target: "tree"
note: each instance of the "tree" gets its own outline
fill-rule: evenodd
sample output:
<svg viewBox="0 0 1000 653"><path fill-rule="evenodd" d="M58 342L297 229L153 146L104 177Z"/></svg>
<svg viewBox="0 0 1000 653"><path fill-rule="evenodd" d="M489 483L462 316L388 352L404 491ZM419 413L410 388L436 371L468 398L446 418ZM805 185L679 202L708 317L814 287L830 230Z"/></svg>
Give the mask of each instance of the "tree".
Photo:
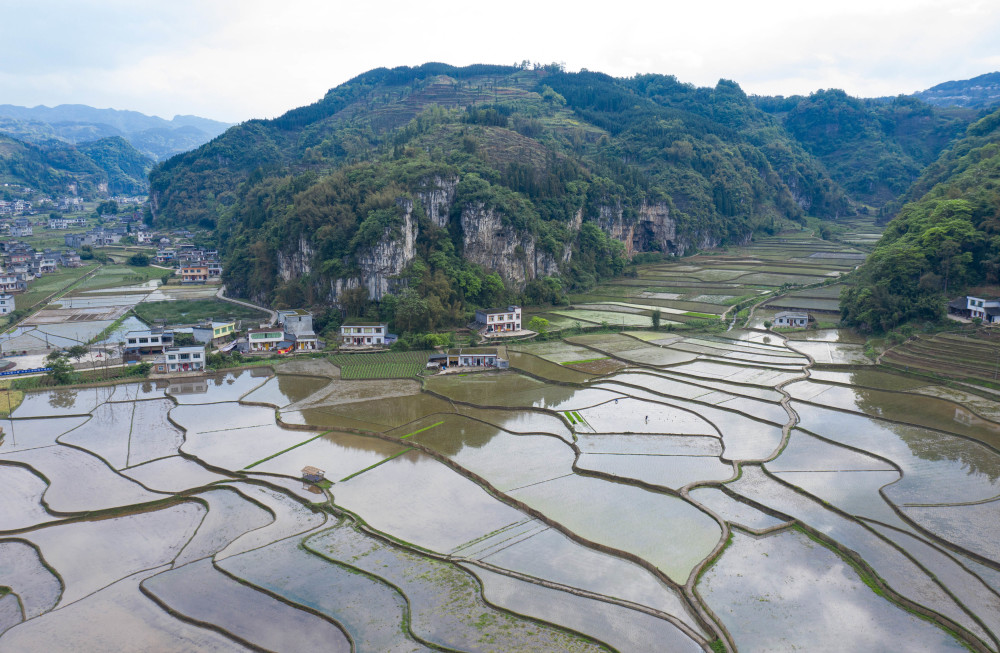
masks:
<svg viewBox="0 0 1000 653"><path fill-rule="evenodd" d="M398 328L403 332L414 332L424 330L428 324L429 310L426 300L422 299L413 289L408 288L399 295L396 309L395 322Z"/></svg>
<svg viewBox="0 0 1000 653"><path fill-rule="evenodd" d="M79 344L81 345L75 345L70 347L66 350L66 354L74 360L78 360L88 353L88 349L86 345Z"/></svg>
<svg viewBox="0 0 1000 653"><path fill-rule="evenodd" d="M97 207L97 211L98 215L111 214L113 215L118 213L119 208L117 203L113 200L107 200L109 201L101 202Z"/></svg>
<svg viewBox="0 0 1000 653"><path fill-rule="evenodd" d="M652 311L651 318L652 326L653 330L659 330L661 323L661 318L662 314L660 309L655 309Z"/></svg>
<svg viewBox="0 0 1000 653"><path fill-rule="evenodd" d="M71 383L74 376L74 369L62 351L54 351L48 355L46 359L49 369L46 374L52 381L56 385L62 385Z"/></svg>
<svg viewBox="0 0 1000 653"><path fill-rule="evenodd" d="M766 330L770 330L773 324L770 320L764 320L763 324Z"/></svg>
<svg viewBox="0 0 1000 653"><path fill-rule="evenodd" d="M540 334L546 334L549 324L549 320L546 319L539 316L534 316L527 324L527 328Z"/></svg>
<svg viewBox="0 0 1000 653"><path fill-rule="evenodd" d="M140 252L135 254L129 258L129 265L137 267L144 267L149 265L150 261L149 256L144 253Z"/></svg>

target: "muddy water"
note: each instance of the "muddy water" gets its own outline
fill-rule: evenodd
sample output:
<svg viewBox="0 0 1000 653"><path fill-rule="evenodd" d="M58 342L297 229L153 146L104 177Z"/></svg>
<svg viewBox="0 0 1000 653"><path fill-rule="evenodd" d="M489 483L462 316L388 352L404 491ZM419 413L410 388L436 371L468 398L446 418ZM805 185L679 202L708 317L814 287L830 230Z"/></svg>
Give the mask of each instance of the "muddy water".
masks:
<svg viewBox="0 0 1000 653"><path fill-rule="evenodd" d="M241 400L245 402L266 403L279 408L303 400L321 389L329 383L328 379L306 376L300 376L288 374L279 374L257 389L251 392Z"/></svg>

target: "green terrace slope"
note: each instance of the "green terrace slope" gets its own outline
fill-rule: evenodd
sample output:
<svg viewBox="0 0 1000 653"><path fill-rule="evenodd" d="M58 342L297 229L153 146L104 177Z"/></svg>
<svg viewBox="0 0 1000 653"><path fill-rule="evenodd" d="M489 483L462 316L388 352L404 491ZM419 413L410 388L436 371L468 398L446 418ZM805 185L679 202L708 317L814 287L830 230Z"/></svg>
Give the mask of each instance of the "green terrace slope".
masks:
<svg viewBox="0 0 1000 653"><path fill-rule="evenodd" d="M970 286L1000 283L1000 117L998 110L970 126L965 136L944 152L913 187L926 190L921 197L905 205L890 223L874 251L857 273L857 283L842 296L841 307L844 320L863 329L886 330L908 320L934 320L943 313L945 300Z"/></svg>

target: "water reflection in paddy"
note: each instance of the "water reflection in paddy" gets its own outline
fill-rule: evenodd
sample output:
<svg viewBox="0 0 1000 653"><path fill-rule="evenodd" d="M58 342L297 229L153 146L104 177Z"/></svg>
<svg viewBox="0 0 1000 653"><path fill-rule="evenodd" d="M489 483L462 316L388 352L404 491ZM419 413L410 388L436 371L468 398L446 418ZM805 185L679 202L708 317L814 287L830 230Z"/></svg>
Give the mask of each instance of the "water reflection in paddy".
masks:
<svg viewBox="0 0 1000 653"><path fill-rule="evenodd" d="M797 531L783 531L763 538L734 532L732 542L723 555L699 580L698 590L708 604L723 620L740 650L766 651L799 649L883 652L889 650L963 650L963 646L944 632L871 592L854 570L833 553Z"/></svg>

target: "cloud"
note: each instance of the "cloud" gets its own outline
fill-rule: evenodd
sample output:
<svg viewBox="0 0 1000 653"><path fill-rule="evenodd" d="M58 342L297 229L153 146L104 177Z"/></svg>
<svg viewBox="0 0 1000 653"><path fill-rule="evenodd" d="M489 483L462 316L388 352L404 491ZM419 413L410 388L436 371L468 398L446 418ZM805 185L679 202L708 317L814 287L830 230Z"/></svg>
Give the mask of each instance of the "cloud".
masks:
<svg viewBox="0 0 1000 653"><path fill-rule="evenodd" d="M479 62L510 63L524 59L565 62L570 69L586 68L620 76L649 72L669 74L699 85L713 85L720 78L734 79L750 92L785 95L838 86L857 95L888 95L911 92L947 80L969 77L996 69L999 55L994 36L1000 32L1000 13L985 1L963 0L952 2L843 0L837 3L768 2L648 3L625 0L612 4L583 1L571 5L513 0L500 6L446 0L430 6L392 0L376 3L294 0L279 4L257 0L179 0L169 3L138 3L122 0L40 0L9 11L0 31L5 46L0 65L1 102L23 104L77 102L160 114L191 113L232 121L273 116L321 97L328 89L370 69L442 61L459 65Z"/></svg>

